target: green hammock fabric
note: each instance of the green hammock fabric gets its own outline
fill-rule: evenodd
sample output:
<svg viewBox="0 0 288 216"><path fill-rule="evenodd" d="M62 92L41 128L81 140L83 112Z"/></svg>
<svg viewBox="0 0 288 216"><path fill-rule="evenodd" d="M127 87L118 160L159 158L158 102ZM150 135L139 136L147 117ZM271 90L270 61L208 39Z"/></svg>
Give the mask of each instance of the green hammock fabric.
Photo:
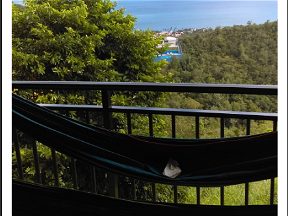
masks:
<svg viewBox="0 0 288 216"><path fill-rule="evenodd" d="M277 177L277 132L249 136L228 138L212 139L193 139L189 140L147 137L123 134L113 131L89 125L69 118L56 113L40 106L19 96L12 94L13 111L13 126L22 131L30 135L40 142L61 152L70 156L88 163L93 164L111 171L136 178L153 182L172 184L208 187L214 187L231 185ZM163 176L162 173L170 157L178 162L182 171L180 175L173 179Z"/></svg>
<svg viewBox="0 0 288 216"><path fill-rule="evenodd" d="M126 200L119 199L73 190L40 185L24 182L14 180L12 186L12 194L13 198L12 203L12 210L13 216L21 215L22 216L62 216L66 215L73 216L90 216L94 215L101 216L113 215L122 216L157 216L161 215L170 216L185 216L189 215L206 216L272 216L277 215L277 205L259 205L237 206L213 206L189 204L157 203Z"/></svg>

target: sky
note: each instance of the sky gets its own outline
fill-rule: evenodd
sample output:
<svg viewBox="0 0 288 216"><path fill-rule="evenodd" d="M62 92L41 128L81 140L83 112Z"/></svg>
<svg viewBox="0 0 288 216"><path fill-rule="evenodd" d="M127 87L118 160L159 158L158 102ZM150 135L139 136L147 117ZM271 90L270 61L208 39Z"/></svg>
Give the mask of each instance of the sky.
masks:
<svg viewBox="0 0 288 216"><path fill-rule="evenodd" d="M276 0L200 0L203 1L278 1ZM117 2L122 1L176 1L174 0L116 0ZM22 1L23 0L4 0L7 1L13 2L11 1L15 2L13 3L23 4ZM201 1L199 0L179 0L182 1Z"/></svg>
<svg viewBox="0 0 288 216"><path fill-rule="evenodd" d="M276 0L179 0L182 1L278 1ZM176 1L174 0L117 0L118 2L121 1Z"/></svg>

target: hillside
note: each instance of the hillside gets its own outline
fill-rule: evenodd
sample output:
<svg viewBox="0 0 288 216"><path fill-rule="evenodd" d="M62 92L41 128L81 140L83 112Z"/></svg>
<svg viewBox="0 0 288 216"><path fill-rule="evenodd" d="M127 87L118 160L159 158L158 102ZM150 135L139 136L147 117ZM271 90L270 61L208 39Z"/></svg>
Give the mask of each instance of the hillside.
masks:
<svg viewBox="0 0 288 216"><path fill-rule="evenodd" d="M206 32L199 34L186 34L179 37L183 52L182 60L175 58L161 71L165 75L171 74L175 83L216 83L239 84L248 84L277 85L277 21L273 22L268 21L262 25L251 24L249 21L247 26L238 26L222 28L218 27L214 31ZM254 112L277 112L277 96L272 96L240 95L232 94L227 95L223 94L216 94L172 93L166 101L165 107L216 110L249 111ZM230 127L235 127L231 136L245 134L245 121L226 119L225 124L228 131ZM265 127L263 121L259 122L254 127L256 133L260 133L271 130L271 122L265 122ZM212 124L212 120L206 118L205 123L209 130L213 131L213 127L217 127L218 121ZM217 135L211 132L212 137Z"/></svg>
<svg viewBox="0 0 288 216"><path fill-rule="evenodd" d="M277 22L267 22L261 25L251 24L244 26L227 27L222 29L218 27L213 31L195 35L189 34L182 35L179 39L184 54L181 61L174 60L166 69L173 74L176 82L207 83L261 84L266 84L277 85Z"/></svg>

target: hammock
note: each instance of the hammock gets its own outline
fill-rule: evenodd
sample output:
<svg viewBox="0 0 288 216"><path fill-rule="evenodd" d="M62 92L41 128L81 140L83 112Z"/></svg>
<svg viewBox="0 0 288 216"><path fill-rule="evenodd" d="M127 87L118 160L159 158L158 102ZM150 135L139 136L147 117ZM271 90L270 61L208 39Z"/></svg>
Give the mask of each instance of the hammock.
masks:
<svg viewBox="0 0 288 216"><path fill-rule="evenodd" d="M54 112L46 108L40 106L19 96L12 94L13 111L13 126L22 131L30 135L40 142L63 153L87 163L95 165L113 172L143 180L167 184L172 184L205 187L215 187L231 185L277 177L277 132L255 135L229 138L209 139L176 139L147 137L123 134L113 131L89 125L72 119ZM176 162L181 170L180 174L174 178L170 178L162 174L169 160Z"/></svg>
<svg viewBox="0 0 288 216"><path fill-rule="evenodd" d="M146 202L126 200L113 198L100 195L67 189L48 186L39 185L26 182L18 181L13 180L12 191L12 204L13 208L12 210L13 216L21 215L22 216L64 216L62 215L77 216L81 215L90 216L94 215L101 216L113 215L122 216L145 216L143 215L156 216L162 215L169 216L185 216L189 215L206 216L244 216L272 216L277 215L277 205L262 205L234 206L209 206L188 204L158 203Z"/></svg>

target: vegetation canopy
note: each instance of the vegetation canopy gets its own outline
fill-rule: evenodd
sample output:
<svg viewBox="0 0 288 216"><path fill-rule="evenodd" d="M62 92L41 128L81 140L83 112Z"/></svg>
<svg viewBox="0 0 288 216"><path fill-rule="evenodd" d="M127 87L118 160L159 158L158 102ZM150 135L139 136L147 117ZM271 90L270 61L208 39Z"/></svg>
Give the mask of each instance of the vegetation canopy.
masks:
<svg viewBox="0 0 288 216"><path fill-rule="evenodd" d="M92 0L61 0L57 1L29 0L25 2L25 10L13 5L12 20L12 80L75 81L132 82L169 82L170 78L161 74L160 71L166 61L154 62L155 54L164 52L166 48L157 48L157 44L161 43L162 37L154 38L154 34L151 30L141 31L134 28L136 18L128 14L124 16L125 8L115 9L116 3L110 1ZM36 90L34 91L20 91L21 95L32 100L43 103L89 104L102 105L100 91L56 91ZM149 106L160 107L165 99L165 93L149 92L123 92L112 94L112 105ZM140 125L148 119L137 116L135 126L139 125L139 133L144 134L149 131ZM116 127L123 124L123 117L114 115ZM102 122L93 122L102 127ZM155 118L156 124L159 119Z"/></svg>
<svg viewBox="0 0 288 216"><path fill-rule="evenodd" d="M82 80L89 81L147 81L165 81L164 77L158 73L165 62L154 63L153 58L156 53L161 52L156 46L161 40L161 38L154 38L153 32L149 30L142 32L134 28L136 18L128 14L124 17L124 8L115 11L116 3L108 1L92 0L79 1L75 0L45 1L41 0L30 0L25 2L25 9L22 10L13 4L12 30L13 38L13 80L67 80L78 81Z"/></svg>

